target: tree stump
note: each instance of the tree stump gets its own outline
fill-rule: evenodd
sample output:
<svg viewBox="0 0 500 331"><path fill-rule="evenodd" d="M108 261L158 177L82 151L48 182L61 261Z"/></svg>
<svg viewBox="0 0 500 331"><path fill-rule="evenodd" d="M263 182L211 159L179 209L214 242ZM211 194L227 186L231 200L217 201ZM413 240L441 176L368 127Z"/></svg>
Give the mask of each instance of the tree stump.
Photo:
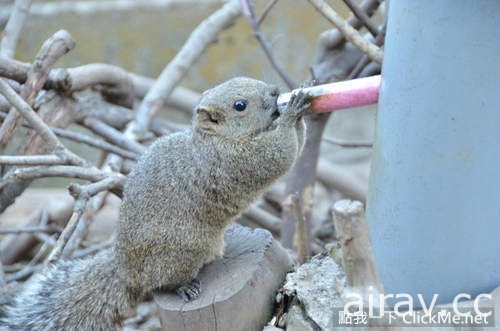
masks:
<svg viewBox="0 0 500 331"><path fill-rule="evenodd" d="M154 297L163 329L170 331L203 331L215 330L219 331L250 330L262 330L264 326L271 316L275 294L284 279L286 272L292 267L292 260L286 251L272 236L268 231L261 229L253 229L233 224L227 228L225 235L226 247L224 256L203 267L198 277L202 283L202 292L196 300L185 302L174 293L157 293Z"/></svg>

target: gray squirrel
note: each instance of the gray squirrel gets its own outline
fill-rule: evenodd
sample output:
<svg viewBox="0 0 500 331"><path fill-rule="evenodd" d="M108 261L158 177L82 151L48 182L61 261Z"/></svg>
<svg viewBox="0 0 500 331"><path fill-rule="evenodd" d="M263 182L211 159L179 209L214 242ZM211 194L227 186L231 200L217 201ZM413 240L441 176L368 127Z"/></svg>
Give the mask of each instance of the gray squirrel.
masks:
<svg viewBox="0 0 500 331"><path fill-rule="evenodd" d="M277 107L278 89L261 81L238 76L203 93L201 100L196 108L191 129L160 138L146 150L128 177L121 206L116 241L112 247L89 258L59 261L48 272L33 277L10 306L5 307L5 316L0 322L0 330L112 330L118 328L122 320L145 295L156 289L175 290L185 301L196 298L202 288L196 277L201 267L224 253L224 230L228 224L249 206L263 190L289 170L303 147L305 128L303 113L310 105L310 96L302 91L294 94L285 109L280 112Z"/></svg>

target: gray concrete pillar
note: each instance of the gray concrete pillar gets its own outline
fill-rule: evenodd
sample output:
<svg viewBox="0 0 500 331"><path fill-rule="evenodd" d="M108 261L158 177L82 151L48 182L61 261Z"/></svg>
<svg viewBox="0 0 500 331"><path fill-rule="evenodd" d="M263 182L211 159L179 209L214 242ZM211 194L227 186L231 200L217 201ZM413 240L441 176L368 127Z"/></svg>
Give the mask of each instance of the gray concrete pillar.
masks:
<svg viewBox="0 0 500 331"><path fill-rule="evenodd" d="M500 2L493 0L456 1L452 0L392 0L390 4L377 127L377 133L367 207L367 215L380 276L387 293L409 293L416 299L419 292L429 304L434 293L439 295L438 302L451 302L456 294L463 292L473 295L490 291L500 284L500 26Z"/></svg>

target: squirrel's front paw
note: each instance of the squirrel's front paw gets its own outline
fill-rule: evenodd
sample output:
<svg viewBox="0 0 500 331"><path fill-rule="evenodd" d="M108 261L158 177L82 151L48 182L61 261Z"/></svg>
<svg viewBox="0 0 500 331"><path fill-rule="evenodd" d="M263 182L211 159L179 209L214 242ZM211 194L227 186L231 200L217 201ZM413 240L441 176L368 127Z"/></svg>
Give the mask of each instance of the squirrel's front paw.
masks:
<svg viewBox="0 0 500 331"><path fill-rule="evenodd" d="M193 279L192 279L190 283L184 285L179 287L176 291L177 295L181 297L185 302L187 302L194 299L198 297L201 292L201 282L199 279L195 278Z"/></svg>
<svg viewBox="0 0 500 331"><path fill-rule="evenodd" d="M309 92L305 92L302 88L297 92L292 94L282 117L286 121L293 124L303 115L306 110L310 108L312 96Z"/></svg>

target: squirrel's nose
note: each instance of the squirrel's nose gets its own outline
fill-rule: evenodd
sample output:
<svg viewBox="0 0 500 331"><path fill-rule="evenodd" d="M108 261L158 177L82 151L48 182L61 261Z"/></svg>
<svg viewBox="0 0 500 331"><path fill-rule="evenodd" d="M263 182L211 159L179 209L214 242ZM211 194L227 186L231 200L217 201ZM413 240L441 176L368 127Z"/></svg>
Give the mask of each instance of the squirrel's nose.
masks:
<svg viewBox="0 0 500 331"><path fill-rule="evenodd" d="M278 87L272 87L272 89L270 93L271 96L274 97L278 97L279 95L279 91Z"/></svg>

